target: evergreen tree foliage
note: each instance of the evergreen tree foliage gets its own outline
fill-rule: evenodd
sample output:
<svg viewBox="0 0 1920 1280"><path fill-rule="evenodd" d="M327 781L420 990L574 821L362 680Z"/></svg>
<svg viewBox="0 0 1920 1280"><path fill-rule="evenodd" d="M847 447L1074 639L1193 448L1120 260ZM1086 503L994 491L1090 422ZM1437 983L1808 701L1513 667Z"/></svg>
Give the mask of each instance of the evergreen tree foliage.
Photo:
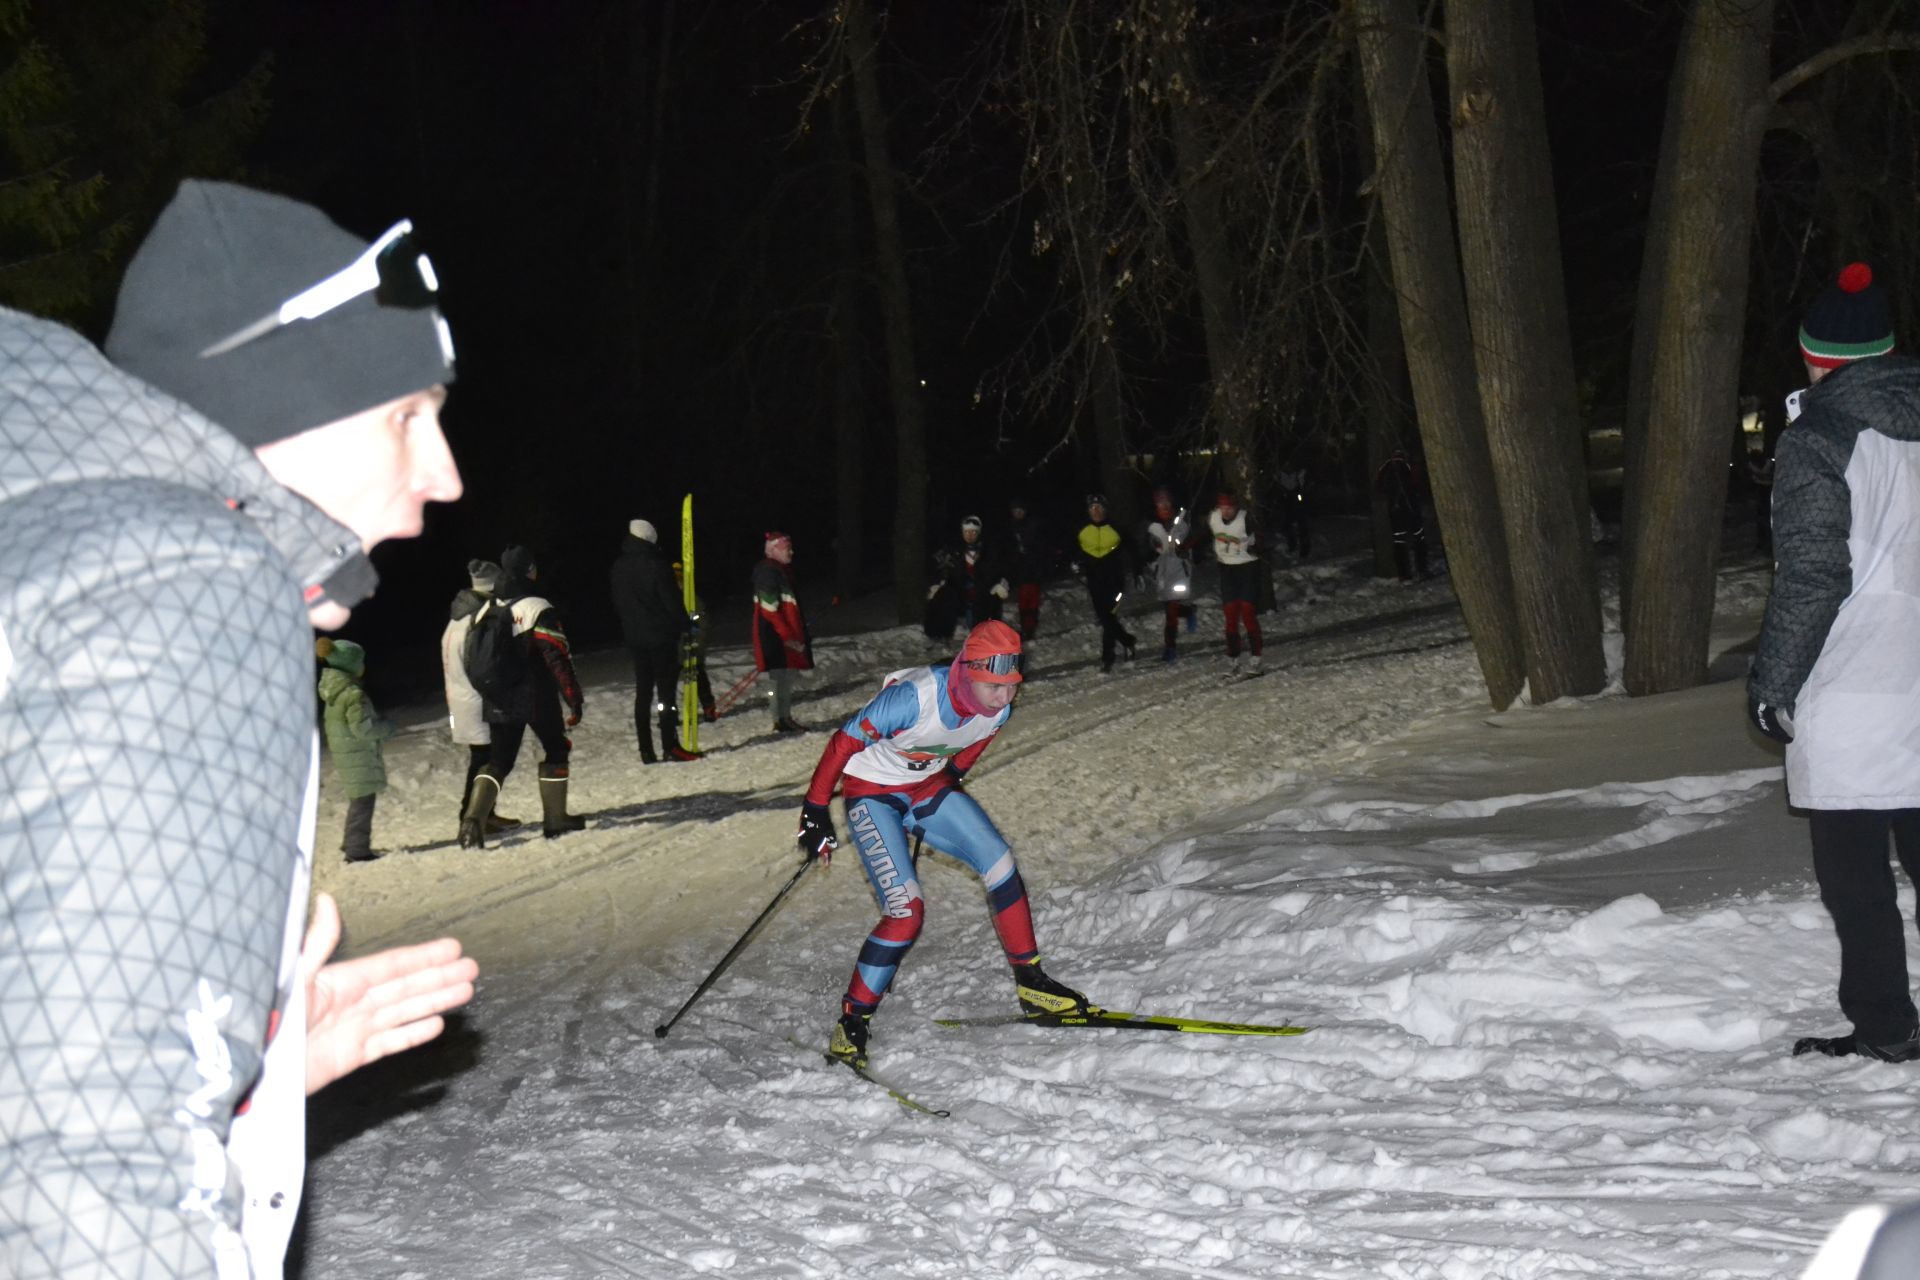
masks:
<svg viewBox="0 0 1920 1280"><path fill-rule="evenodd" d="M240 149L257 134L267 112L268 63L262 59L229 84L206 84L206 0L0 0L0 303L79 324L97 335L110 314L113 285L137 235L186 176L237 176Z"/></svg>

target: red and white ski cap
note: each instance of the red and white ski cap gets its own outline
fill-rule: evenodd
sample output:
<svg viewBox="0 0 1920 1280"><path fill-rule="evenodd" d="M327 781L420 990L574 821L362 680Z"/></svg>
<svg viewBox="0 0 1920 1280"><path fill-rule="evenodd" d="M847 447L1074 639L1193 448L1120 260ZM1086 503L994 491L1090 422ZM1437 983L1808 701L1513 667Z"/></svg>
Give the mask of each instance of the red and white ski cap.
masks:
<svg viewBox="0 0 1920 1280"><path fill-rule="evenodd" d="M982 683L1015 684L1022 682L1021 664L1022 648L1020 635L1014 628L999 620L989 620L976 625L969 633L959 656L959 664L964 667L969 678Z"/></svg>

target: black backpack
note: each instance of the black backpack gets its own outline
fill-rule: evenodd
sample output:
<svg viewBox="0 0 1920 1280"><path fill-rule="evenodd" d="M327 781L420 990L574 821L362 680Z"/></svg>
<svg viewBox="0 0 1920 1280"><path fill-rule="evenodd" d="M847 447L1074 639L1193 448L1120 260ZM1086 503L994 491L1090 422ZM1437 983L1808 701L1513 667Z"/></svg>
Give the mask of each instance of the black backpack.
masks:
<svg viewBox="0 0 1920 1280"><path fill-rule="evenodd" d="M530 678L530 661L524 641L514 633L514 620L510 606L497 600L489 600L473 618L462 647L462 662L469 681L490 709L515 710L524 701Z"/></svg>

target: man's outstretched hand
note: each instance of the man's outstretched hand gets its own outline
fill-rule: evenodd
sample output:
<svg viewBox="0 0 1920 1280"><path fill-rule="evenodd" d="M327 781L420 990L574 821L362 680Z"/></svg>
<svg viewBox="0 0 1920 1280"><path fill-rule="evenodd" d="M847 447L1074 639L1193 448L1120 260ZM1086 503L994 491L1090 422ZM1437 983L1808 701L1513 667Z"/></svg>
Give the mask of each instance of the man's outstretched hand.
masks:
<svg viewBox="0 0 1920 1280"><path fill-rule="evenodd" d="M307 1050L306 1093L310 1095L361 1066L432 1040L445 1028L441 1014L464 1004L472 997L479 966L472 958L461 956L461 944L453 937L386 950L352 960L326 963L341 938L341 916L332 896L320 893L303 947L300 970L307 985Z"/></svg>

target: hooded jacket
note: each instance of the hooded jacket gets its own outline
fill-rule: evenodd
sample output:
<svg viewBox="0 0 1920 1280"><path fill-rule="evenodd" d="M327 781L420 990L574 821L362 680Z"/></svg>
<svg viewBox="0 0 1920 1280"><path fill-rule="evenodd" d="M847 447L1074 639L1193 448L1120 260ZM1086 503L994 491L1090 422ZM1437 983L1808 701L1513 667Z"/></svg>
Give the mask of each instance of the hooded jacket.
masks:
<svg viewBox="0 0 1920 1280"><path fill-rule="evenodd" d="M1801 417L1779 438L1773 500L1776 575L1748 685L1753 696L1791 713L1795 738L1786 751L1790 802L1816 809L1920 808L1920 361L1887 355L1838 368L1805 393Z"/></svg>
<svg viewBox="0 0 1920 1280"><path fill-rule="evenodd" d="M381 744L395 735L396 725L380 716L357 679L346 672L329 666L319 676L318 693L324 708L324 726L328 752L341 778L343 794L350 799L380 794L388 788Z"/></svg>
<svg viewBox="0 0 1920 1280"><path fill-rule="evenodd" d="M114 368L98 350L64 327L0 308L0 609L0 868L9 889L0 939L0 1139L0 1274L17 1277L278 1275L304 1169L305 996L296 974L309 885L317 770L308 603L323 592L350 607L374 581L354 534L275 482L250 451L194 411Z"/></svg>

